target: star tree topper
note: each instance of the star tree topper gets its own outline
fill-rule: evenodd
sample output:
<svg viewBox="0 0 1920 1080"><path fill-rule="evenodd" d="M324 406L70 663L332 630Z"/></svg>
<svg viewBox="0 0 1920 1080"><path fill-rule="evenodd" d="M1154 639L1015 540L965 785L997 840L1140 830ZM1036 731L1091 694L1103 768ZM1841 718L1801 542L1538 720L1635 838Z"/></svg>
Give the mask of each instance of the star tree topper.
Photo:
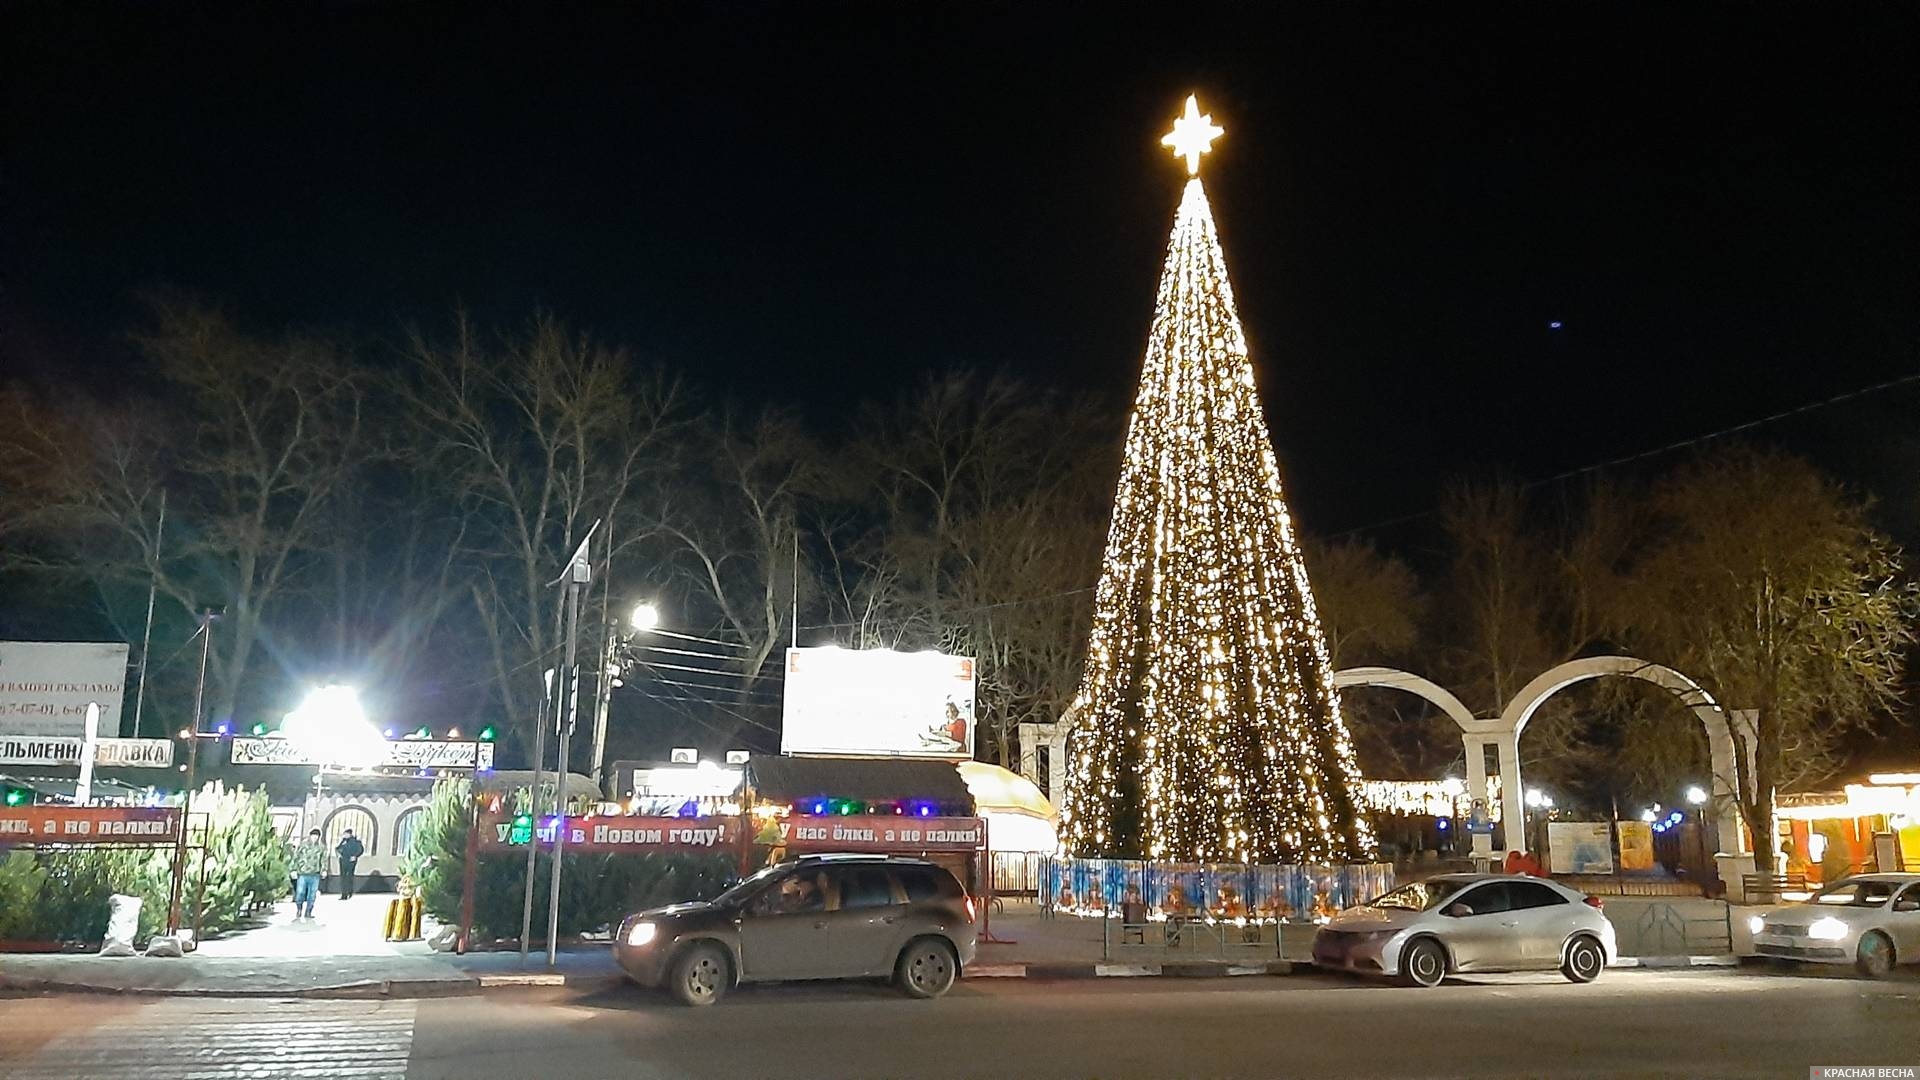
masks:
<svg viewBox="0 0 1920 1080"><path fill-rule="evenodd" d="M1200 113L1195 95L1190 95L1186 102L1184 115L1176 119L1173 130L1163 138L1162 144L1172 148L1177 157L1185 157L1190 175L1197 175L1201 155L1210 151L1210 143L1223 133L1223 129L1214 124L1211 115Z"/></svg>

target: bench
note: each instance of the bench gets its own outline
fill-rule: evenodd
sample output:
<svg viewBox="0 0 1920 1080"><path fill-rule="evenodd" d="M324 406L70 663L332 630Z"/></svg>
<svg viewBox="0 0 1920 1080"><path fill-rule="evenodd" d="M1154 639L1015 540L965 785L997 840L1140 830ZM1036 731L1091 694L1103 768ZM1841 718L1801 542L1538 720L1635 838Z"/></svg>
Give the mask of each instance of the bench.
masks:
<svg viewBox="0 0 1920 1080"><path fill-rule="evenodd" d="M1808 891L1805 873L1763 874L1742 874L1741 880L1743 895L1749 903L1769 898L1777 903L1785 893L1804 893Z"/></svg>

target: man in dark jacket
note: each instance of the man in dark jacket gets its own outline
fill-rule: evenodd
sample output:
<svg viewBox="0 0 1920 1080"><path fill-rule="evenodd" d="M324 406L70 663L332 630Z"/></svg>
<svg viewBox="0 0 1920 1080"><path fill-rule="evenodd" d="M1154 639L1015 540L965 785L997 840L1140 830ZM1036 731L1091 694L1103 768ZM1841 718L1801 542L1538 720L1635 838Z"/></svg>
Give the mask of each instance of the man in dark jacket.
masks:
<svg viewBox="0 0 1920 1080"><path fill-rule="evenodd" d="M355 882L355 868L358 860L364 853L364 847L351 830L346 830L341 841L334 850L338 860L340 879L340 895L343 900L353 897Z"/></svg>

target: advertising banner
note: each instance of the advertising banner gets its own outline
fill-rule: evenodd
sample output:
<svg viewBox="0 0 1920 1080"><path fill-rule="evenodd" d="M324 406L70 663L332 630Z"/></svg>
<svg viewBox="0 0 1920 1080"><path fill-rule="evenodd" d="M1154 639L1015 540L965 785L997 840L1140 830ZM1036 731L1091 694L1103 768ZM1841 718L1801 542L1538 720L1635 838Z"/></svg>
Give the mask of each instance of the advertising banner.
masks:
<svg viewBox="0 0 1920 1080"><path fill-rule="evenodd" d="M99 731L109 733L119 732L127 672L128 645L121 643L76 643L0 642L0 730L26 736L83 736L87 705L96 702L100 707Z"/></svg>
<svg viewBox="0 0 1920 1080"><path fill-rule="evenodd" d="M0 733L0 764L73 766L81 763L86 741L80 737L38 737ZM95 766L168 768L173 764L174 742L167 739L132 739L102 738L95 741L94 758Z"/></svg>
<svg viewBox="0 0 1920 1080"><path fill-rule="evenodd" d="M176 835L180 813L176 808L153 807L103 807L25 806L0 809L0 845L52 843L68 844L166 842Z"/></svg>
<svg viewBox="0 0 1920 1080"><path fill-rule="evenodd" d="M795 851L885 852L890 851L976 851L986 846L985 822L979 818L844 815L840 816L796 816L778 820L779 843Z"/></svg>
<svg viewBox="0 0 1920 1080"><path fill-rule="evenodd" d="M1607 822L1548 822L1547 827L1548 835L1549 873L1610 874L1614 872L1610 833Z"/></svg>
<svg viewBox="0 0 1920 1080"><path fill-rule="evenodd" d="M488 770L492 768L494 744L490 742L411 740L389 740L387 756L380 767L397 768L454 768ZM237 737L231 740L231 760L233 764L314 766L332 763L318 760L287 739L260 737Z"/></svg>
<svg viewBox="0 0 1920 1080"><path fill-rule="evenodd" d="M1655 868L1655 855L1651 823L1640 821L1621 821L1616 823L1619 845L1621 867L1623 871L1648 871Z"/></svg>
<svg viewBox="0 0 1920 1080"><path fill-rule="evenodd" d="M828 647L787 650L781 752L798 755L913 757L965 760L973 755L975 667L973 659L932 652L901 653L890 650L854 650Z"/></svg>
<svg viewBox="0 0 1920 1080"><path fill-rule="evenodd" d="M729 850L740 842L741 819L734 817L660 817L618 816L570 818L564 821L566 850L602 853L641 852L667 852L688 853ZM530 822L516 829L514 819L495 814L483 816L479 822L481 848L492 851L526 845L535 831ZM540 845L552 845L562 826L558 818L543 818L537 830Z"/></svg>

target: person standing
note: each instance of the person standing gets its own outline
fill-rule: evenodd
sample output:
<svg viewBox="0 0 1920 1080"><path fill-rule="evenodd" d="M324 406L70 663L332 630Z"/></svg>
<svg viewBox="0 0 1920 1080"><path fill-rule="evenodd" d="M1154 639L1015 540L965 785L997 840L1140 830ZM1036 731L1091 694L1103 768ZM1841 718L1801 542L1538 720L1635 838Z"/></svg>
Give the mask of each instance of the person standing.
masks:
<svg viewBox="0 0 1920 1080"><path fill-rule="evenodd" d="M294 899L297 919L312 919L326 856L321 830L315 828L297 846L292 856L291 867L295 877Z"/></svg>
<svg viewBox="0 0 1920 1080"><path fill-rule="evenodd" d="M350 829L344 832L343 839L335 849L341 878L340 893L342 899L349 899L354 895L355 879L355 868L358 860L364 853L364 847Z"/></svg>

